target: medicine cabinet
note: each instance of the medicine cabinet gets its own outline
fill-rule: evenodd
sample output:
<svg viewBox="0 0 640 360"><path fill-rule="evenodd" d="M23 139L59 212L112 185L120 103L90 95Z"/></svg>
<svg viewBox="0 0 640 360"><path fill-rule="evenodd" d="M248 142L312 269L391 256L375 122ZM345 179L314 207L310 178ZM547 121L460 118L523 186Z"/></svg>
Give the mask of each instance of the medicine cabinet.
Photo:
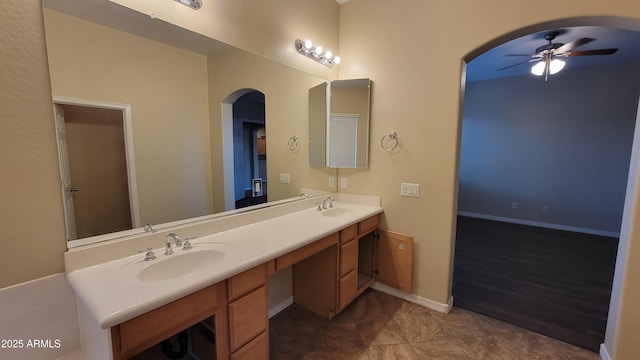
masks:
<svg viewBox="0 0 640 360"><path fill-rule="evenodd" d="M368 168L371 79L349 79L347 80L336 80L320 84L309 90L309 163L311 167L348 168Z"/></svg>

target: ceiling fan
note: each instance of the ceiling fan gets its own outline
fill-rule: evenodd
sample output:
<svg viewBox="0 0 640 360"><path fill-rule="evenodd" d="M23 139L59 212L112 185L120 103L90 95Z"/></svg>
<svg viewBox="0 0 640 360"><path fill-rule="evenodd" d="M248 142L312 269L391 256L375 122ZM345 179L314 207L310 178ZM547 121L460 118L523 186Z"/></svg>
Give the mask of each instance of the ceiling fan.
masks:
<svg viewBox="0 0 640 360"><path fill-rule="evenodd" d="M603 55L610 55L615 53L619 49L615 48L588 50L574 50L595 40L592 38L581 38L575 41L565 44L552 42L563 32L556 30L545 34L544 38L548 43L537 48L534 54L508 54L504 56L521 56L532 57L527 61L518 63L498 69L498 71L504 70L513 67L528 63L535 63L530 71L535 75L540 76L544 75L547 82L548 75L557 73L564 67L565 63L561 58L580 56Z"/></svg>

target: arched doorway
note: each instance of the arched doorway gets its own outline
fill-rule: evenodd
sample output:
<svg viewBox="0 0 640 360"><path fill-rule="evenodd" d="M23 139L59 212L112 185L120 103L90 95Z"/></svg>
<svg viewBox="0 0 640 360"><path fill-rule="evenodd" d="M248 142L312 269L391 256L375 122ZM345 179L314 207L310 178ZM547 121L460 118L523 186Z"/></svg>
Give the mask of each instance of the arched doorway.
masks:
<svg viewBox="0 0 640 360"><path fill-rule="evenodd" d="M229 95L222 104L224 176L225 200L225 211L267 202L267 170L265 104L265 97L262 92L252 89L241 89Z"/></svg>
<svg viewBox="0 0 640 360"><path fill-rule="evenodd" d="M638 31L640 26L637 21L625 19L599 18L585 18L581 19L569 19L540 24L507 34L475 50L465 58L465 70L469 70L471 62L484 52L500 44L526 35L539 33L553 29L562 29L575 26L601 26ZM622 214L622 205L626 206L619 229L620 237L619 247L617 251L616 273L613 286L607 326L607 338L612 337L611 333L615 328L616 316L620 299L619 288L616 282L620 283L624 274L625 262L624 255L629 242L629 232L630 216L629 212L632 206L628 204L633 202L634 198L633 191L628 191L633 187L627 187L623 184L619 190L626 194L620 205L620 210ZM638 164L634 163L634 159L631 155L631 163L627 162L628 174L624 177L629 179L629 184L635 184L635 174ZM512 212L521 210L522 202L515 200L504 201L505 211ZM635 104L635 113L631 114L631 121L637 123L637 93L631 95ZM628 152L633 153L639 145L638 133L636 125L636 135L632 140L634 148ZM463 86L461 97L467 102L465 95L468 86ZM549 211L549 207L539 206L539 212ZM544 107L539 107L541 116L545 115ZM594 106L587 101L586 106ZM570 271L567 266L564 271ZM633 134L633 127L629 133ZM546 149L542 148L538 150L544 151ZM553 78L548 79L552 82Z"/></svg>

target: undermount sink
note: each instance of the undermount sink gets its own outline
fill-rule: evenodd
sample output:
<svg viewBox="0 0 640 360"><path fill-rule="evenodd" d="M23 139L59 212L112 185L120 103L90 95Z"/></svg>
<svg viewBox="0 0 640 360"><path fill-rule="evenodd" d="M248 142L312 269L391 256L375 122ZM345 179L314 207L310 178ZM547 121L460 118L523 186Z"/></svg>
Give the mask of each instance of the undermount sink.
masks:
<svg viewBox="0 0 640 360"><path fill-rule="evenodd" d="M324 216L331 217L338 217L342 216L347 215L353 211L349 208L346 208L341 207L337 208L331 208L324 210L320 213Z"/></svg>
<svg viewBox="0 0 640 360"><path fill-rule="evenodd" d="M211 249L205 249L194 251L185 251L177 252L172 255L168 255L168 258L150 264L137 273L137 279L144 282L151 282L167 280L178 278L195 272L208 266L217 264L225 258L226 254L222 251Z"/></svg>

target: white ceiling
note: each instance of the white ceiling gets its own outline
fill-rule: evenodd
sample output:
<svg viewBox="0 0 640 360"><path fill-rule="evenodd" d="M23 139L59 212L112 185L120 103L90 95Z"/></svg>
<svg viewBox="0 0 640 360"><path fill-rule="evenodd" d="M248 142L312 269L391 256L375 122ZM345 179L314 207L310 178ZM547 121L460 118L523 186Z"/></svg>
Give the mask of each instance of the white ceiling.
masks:
<svg viewBox="0 0 640 360"><path fill-rule="evenodd" d="M563 72L576 68L589 67L611 66L617 64L629 62L640 62L640 32L601 27L586 26L557 29L551 29L521 37L502 44L493 48L472 60L467 65L467 81L474 81L516 76L534 76L529 73L532 63L524 64L500 71L498 69L529 60L529 57L522 57L504 56L508 54L534 54L536 48L546 44L545 34L553 30L560 30L561 32L553 42L566 44L582 38L592 38L596 40L575 49L579 50L592 50L606 48L619 48L615 54L609 55L570 57L565 59L566 65Z"/></svg>

